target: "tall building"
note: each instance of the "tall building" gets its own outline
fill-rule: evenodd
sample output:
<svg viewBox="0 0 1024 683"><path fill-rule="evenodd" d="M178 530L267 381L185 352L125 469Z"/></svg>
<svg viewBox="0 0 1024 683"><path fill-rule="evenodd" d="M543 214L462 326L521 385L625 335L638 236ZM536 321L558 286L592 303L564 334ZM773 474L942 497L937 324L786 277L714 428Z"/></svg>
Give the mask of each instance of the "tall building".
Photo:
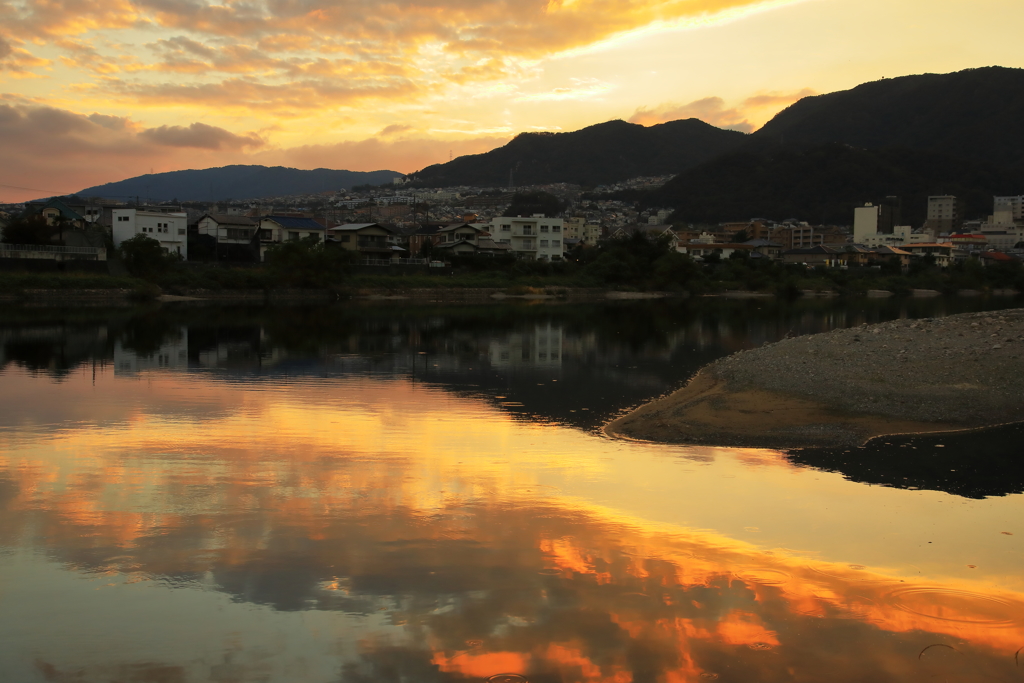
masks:
<svg viewBox="0 0 1024 683"><path fill-rule="evenodd" d="M925 225L925 230L935 236L941 233L949 233L960 226L962 221L961 208L961 202L954 196L945 195L928 197L927 212L927 219Z"/></svg>
<svg viewBox="0 0 1024 683"><path fill-rule="evenodd" d="M994 214L998 214L1006 212L1010 212L1013 221L1019 221L1024 220L1024 195L1018 196L998 196L994 197Z"/></svg>
<svg viewBox="0 0 1024 683"><path fill-rule="evenodd" d="M861 207L854 208L854 238L853 240L855 244L864 244L871 237L877 234L879 231L880 206L868 203Z"/></svg>

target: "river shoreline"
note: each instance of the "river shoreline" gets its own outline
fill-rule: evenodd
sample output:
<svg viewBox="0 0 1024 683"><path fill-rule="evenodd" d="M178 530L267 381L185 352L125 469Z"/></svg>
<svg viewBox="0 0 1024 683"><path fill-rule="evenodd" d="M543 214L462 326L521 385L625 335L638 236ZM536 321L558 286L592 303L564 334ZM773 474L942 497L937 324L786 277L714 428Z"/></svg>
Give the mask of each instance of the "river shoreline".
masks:
<svg viewBox="0 0 1024 683"><path fill-rule="evenodd" d="M604 428L608 435L655 442L743 447L783 448L859 446L872 437L894 434L959 431L1024 421L1024 308L994 312L961 314L942 318L895 321L788 339L724 358L703 367L685 387L614 420Z"/></svg>

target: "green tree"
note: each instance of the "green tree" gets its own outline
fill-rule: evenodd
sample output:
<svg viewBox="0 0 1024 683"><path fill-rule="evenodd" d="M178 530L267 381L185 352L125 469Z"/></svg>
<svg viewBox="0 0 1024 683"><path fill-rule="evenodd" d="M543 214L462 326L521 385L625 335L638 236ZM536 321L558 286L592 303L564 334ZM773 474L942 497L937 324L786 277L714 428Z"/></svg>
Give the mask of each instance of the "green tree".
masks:
<svg viewBox="0 0 1024 683"><path fill-rule="evenodd" d="M12 219L3 229L2 242L12 244L45 245L53 244L52 237L56 234L57 229L47 224L46 219L40 214L26 216L22 215Z"/></svg>
<svg viewBox="0 0 1024 683"><path fill-rule="evenodd" d="M266 258L275 282L288 286L310 288L328 288L339 284L350 274L352 267L360 258L359 253L321 242L316 235L299 240L277 243L267 251Z"/></svg>
<svg viewBox="0 0 1024 683"><path fill-rule="evenodd" d="M180 261L180 257L176 254L170 254L162 247L158 241L143 234L138 234L133 237L122 242L118 250L125 266L132 275L139 277L148 278L161 275L176 263Z"/></svg>

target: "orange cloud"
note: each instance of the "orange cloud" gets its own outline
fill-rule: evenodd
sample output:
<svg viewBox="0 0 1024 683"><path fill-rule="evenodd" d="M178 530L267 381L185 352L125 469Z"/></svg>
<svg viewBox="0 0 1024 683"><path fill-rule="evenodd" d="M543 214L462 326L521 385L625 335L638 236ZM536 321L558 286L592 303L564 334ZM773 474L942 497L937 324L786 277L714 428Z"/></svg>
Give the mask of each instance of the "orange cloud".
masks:
<svg viewBox="0 0 1024 683"><path fill-rule="evenodd" d="M21 47L21 43L0 35L0 72L5 72L15 75L27 75L32 68L49 65L49 60L36 57Z"/></svg>
<svg viewBox="0 0 1024 683"><path fill-rule="evenodd" d="M718 127L749 133L759 127L768 118L775 113L802 98L816 94L812 89L806 88L793 93L765 93L746 98L740 106L729 108L721 97L708 97L682 105L669 102L651 108L639 107L630 118L630 122L647 126L679 119L696 118ZM766 118L764 110L770 110Z"/></svg>
<svg viewBox="0 0 1024 683"><path fill-rule="evenodd" d="M236 133L198 121L186 126L145 127L130 118L94 113L89 115L33 104L21 98L0 98L0 146L4 151L5 165L0 171L0 183L32 190L3 189L2 201L19 201L50 194L68 194L95 185L147 173L169 171L181 168L204 168L240 163L288 166L309 169L326 167L368 171L386 169L406 173L448 159L450 154L461 155L485 152L508 142L508 136L475 136L454 140L403 137L412 128L398 123L387 127L375 138L321 145L308 145L272 150L264 136L257 132Z"/></svg>

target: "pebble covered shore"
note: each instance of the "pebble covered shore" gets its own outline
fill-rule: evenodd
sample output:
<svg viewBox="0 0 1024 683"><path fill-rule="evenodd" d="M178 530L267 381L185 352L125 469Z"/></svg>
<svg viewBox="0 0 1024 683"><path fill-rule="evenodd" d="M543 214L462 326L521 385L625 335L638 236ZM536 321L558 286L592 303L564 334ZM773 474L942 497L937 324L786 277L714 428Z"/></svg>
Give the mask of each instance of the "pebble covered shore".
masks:
<svg viewBox="0 0 1024 683"><path fill-rule="evenodd" d="M1024 420L1024 308L993 312L962 314L949 317L894 321L792 338L724 358L705 367L688 386L608 425L610 433L648 440L743 446L790 447L860 443L875 435L905 431L936 431L975 428Z"/></svg>

